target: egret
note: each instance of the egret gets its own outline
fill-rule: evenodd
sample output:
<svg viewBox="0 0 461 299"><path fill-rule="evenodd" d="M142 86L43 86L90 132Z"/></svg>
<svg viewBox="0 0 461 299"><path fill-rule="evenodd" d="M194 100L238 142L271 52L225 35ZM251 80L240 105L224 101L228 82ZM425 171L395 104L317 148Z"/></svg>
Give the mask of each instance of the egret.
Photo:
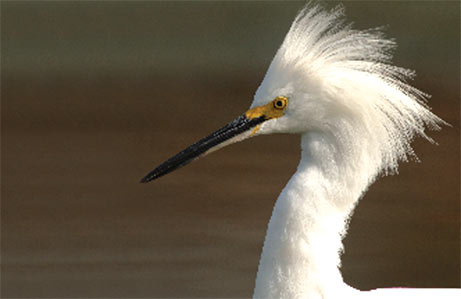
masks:
<svg viewBox="0 0 461 299"><path fill-rule="evenodd" d="M461 298L459 290L384 289L361 292L345 284L339 269L343 238L346 233L347 223L357 203L369 186L379 175L396 173L399 161L415 156L410 144L414 137L421 136L431 141L424 129L439 129L445 122L431 112L425 103L427 95L406 83L406 79L413 76L412 71L391 64L391 52L396 45L393 41L385 38L379 29L360 31L345 23L341 5L329 11L318 5L307 4L297 15L255 95L249 110L220 129L167 160L144 177L140 182L149 182L173 171L204 155L230 144L263 134L280 133L300 134L301 139L301 158L297 170L278 197L269 223L257 274L254 292L254 298L397 298L409 296L419 298L425 294L432 297L441 294Z"/></svg>

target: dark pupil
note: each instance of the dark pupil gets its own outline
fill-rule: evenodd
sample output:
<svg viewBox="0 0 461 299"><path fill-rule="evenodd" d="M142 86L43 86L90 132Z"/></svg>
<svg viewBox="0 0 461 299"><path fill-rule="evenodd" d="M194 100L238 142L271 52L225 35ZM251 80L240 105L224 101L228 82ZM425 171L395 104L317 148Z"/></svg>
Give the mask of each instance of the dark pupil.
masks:
<svg viewBox="0 0 461 299"><path fill-rule="evenodd" d="M276 102L276 106L278 107L282 107L283 105L282 100L281 102L280 100Z"/></svg>

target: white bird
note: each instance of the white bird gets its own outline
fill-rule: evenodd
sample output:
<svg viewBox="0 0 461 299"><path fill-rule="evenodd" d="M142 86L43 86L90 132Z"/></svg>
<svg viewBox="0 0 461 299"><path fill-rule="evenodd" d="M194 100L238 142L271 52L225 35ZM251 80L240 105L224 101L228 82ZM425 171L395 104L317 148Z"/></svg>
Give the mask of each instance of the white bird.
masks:
<svg viewBox="0 0 461 299"><path fill-rule="evenodd" d="M369 186L379 175L396 173L399 161L415 156L409 142L416 136L421 136L431 141L424 128L437 129L445 122L429 111L425 103L427 95L406 83L405 79L412 76L413 72L390 64L391 51L395 46L394 42L385 38L379 30L356 31L344 23L342 6L327 12L318 5L309 5L298 14L270 66L249 110L224 127L169 159L143 178L142 182L151 181L219 148L253 136L275 133L292 133L300 135L302 156L297 170L277 199L269 225L258 270L254 292L254 298L418 298L457 296L461 298L461 291L454 289L385 289L361 292L345 284L339 269L342 244L348 221L357 203Z"/></svg>

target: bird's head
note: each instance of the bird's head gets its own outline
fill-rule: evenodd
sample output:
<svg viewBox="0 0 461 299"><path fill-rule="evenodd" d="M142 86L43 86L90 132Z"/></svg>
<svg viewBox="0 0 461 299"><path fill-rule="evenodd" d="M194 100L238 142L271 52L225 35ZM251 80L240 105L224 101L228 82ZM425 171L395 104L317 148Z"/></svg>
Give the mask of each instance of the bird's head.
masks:
<svg viewBox="0 0 461 299"><path fill-rule="evenodd" d="M323 81L316 76L310 76L306 74L305 69L299 69L295 66L290 64L285 65L280 63L279 59L280 51L279 51L268 70L264 79L256 93L253 102L250 107L250 111L262 109L259 107L271 107L271 103L277 109L277 100L282 98L286 102L283 107L283 111L275 117L270 118L260 125L255 135L263 134L282 133L286 133L301 134L313 130L319 129L325 118L326 110L330 109L328 105L327 97L323 94Z"/></svg>
<svg viewBox="0 0 461 299"><path fill-rule="evenodd" d="M413 152L410 145L414 135L420 135L429 139L424 132L425 126L436 128L444 122L429 111L423 102L425 94L405 83L404 78L411 77L412 71L390 65L390 52L395 46L394 41L385 39L378 30L361 31L352 29L343 23L341 6L328 13L319 6L307 7L298 14L270 66L262 83L256 92L253 102L248 110L222 128L192 145L163 163L143 178L141 182L149 182L181 167L200 157L225 146L260 134L287 133L326 132L341 141L344 154L355 153L357 147L369 152L369 162L376 171L397 169L397 162Z"/></svg>

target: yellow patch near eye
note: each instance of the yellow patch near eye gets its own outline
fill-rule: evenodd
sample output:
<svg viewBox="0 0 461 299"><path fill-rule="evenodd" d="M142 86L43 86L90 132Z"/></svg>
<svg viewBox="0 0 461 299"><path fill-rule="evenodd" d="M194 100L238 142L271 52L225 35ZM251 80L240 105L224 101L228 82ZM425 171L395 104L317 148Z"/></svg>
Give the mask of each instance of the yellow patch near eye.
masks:
<svg viewBox="0 0 461 299"><path fill-rule="evenodd" d="M257 118L263 116L267 119L271 119L280 117L284 115L284 112L288 105L288 98L283 96L279 96L269 103L265 105L256 107L249 110L244 114L248 119L252 119Z"/></svg>

